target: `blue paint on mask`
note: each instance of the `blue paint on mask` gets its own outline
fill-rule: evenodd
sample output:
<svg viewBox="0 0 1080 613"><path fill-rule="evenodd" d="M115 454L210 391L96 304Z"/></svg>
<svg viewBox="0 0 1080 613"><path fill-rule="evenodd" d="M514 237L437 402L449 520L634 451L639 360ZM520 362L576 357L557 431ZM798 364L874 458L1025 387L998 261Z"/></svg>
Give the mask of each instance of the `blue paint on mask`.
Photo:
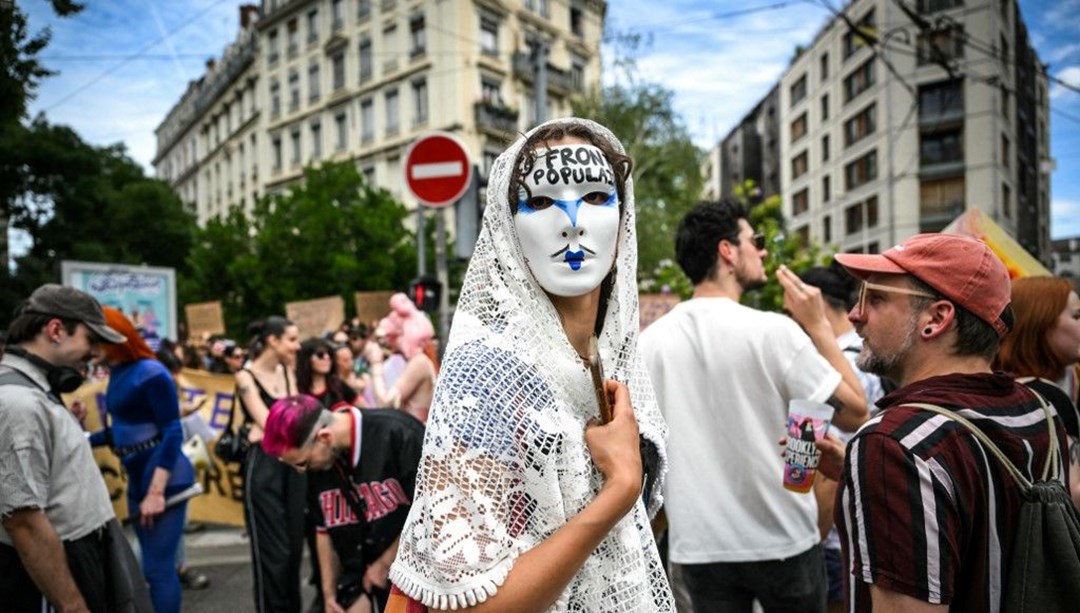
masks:
<svg viewBox="0 0 1080 613"><path fill-rule="evenodd" d="M565 252L564 259L569 265L571 269L575 271L579 270L584 259L585 254L583 250L573 251L574 252L569 251Z"/></svg>
<svg viewBox="0 0 1080 613"><path fill-rule="evenodd" d="M571 222L572 227L577 227L577 218L578 212L582 206L586 206L582 198L575 200L553 200L554 205L560 209L567 215ZM524 214L531 214L538 211L530 206L526 198L519 198L518 212ZM604 203L590 206L612 207L616 205L617 199L617 194L613 189L608 198Z"/></svg>

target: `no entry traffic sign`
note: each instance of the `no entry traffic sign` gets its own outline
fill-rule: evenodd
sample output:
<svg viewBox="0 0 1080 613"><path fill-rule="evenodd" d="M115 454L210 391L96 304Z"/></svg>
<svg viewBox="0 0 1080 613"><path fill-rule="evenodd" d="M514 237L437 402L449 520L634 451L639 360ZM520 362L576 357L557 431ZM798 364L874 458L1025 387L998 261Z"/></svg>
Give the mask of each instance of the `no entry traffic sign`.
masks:
<svg viewBox="0 0 1080 613"><path fill-rule="evenodd" d="M408 188L421 203L431 207L443 207L451 204L462 196L468 188L471 178L472 166L466 148L456 136L443 132L432 132L418 138L410 147L405 157L404 165L405 181Z"/></svg>

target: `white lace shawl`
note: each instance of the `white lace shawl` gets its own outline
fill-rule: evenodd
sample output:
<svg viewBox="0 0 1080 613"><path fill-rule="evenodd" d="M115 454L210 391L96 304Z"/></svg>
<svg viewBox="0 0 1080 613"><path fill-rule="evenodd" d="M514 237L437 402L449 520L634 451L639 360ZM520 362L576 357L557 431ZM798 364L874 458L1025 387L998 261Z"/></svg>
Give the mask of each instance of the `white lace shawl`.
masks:
<svg viewBox="0 0 1080 613"><path fill-rule="evenodd" d="M412 507L400 539L400 548L389 577L404 593L432 608L453 609L472 605L496 594L519 556L543 541L593 500L602 482L584 441L585 421L598 413L590 376L564 333L558 314L523 261L507 198L512 167L525 139L520 139L497 159L491 171L482 229L466 275L432 405ZM635 279L637 258L633 188L628 179L622 208L615 286L607 307L600 345L606 376L627 383L641 434L654 445L660 456L647 510L641 501L622 519L589 558L554 605L551 611L642 612L674 611L671 594L650 529L649 518L659 508L666 465L666 428L638 351L638 303ZM609 130L589 120L563 119L585 125L623 151L622 146Z"/></svg>

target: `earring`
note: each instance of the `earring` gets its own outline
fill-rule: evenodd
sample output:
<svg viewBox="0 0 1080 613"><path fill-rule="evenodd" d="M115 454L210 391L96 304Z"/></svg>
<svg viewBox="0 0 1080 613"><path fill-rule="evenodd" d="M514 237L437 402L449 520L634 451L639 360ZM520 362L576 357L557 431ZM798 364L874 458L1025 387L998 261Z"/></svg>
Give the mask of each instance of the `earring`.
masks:
<svg viewBox="0 0 1080 613"><path fill-rule="evenodd" d="M924 336L928 336L932 334L933 333L933 329L929 327L926 327L923 332Z"/></svg>

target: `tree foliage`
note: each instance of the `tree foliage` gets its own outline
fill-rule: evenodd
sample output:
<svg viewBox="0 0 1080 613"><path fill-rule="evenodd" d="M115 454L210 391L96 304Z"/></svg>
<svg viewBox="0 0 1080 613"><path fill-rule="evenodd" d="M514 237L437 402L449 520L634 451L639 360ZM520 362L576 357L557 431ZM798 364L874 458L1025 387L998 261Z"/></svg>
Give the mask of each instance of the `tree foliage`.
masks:
<svg viewBox="0 0 1080 613"><path fill-rule="evenodd" d="M700 170L701 152L694 144L681 118L673 107L673 92L653 83L643 83L631 78L624 82L594 90L573 101L574 115L595 120L609 128L621 140L634 164L634 191L638 216L637 227L639 255L638 278L648 277L665 259L673 258L675 229L681 216L699 200L702 186Z"/></svg>
<svg viewBox="0 0 1080 613"><path fill-rule="evenodd" d="M65 260L134 264L173 267L183 274L195 227L194 217L166 183L146 177L141 167L128 156L122 145L96 147L84 142L70 127L50 124L40 116L28 125L0 140L0 150L17 149L20 160L18 191L13 194L11 226L26 233L30 241L29 251L15 259L16 269L11 274L5 266L0 274L0 324L5 324L16 304L39 284L59 281L60 261Z"/></svg>
<svg viewBox="0 0 1080 613"><path fill-rule="evenodd" d="M286 302L340 294L350 306L355 291L403 288L415 274L416 254L414 236L404 228L405 208L386 191L366 184L352 162L339 162L306 169L303 178L286 193L267 196L257 202L249 218L236 208L223 219L212 219L198 233L188 260L190 274L181 281L181 300L187 302L222 300L228 328L234 335L242 332L247 322L270 314L283 313Z"/></svg>

